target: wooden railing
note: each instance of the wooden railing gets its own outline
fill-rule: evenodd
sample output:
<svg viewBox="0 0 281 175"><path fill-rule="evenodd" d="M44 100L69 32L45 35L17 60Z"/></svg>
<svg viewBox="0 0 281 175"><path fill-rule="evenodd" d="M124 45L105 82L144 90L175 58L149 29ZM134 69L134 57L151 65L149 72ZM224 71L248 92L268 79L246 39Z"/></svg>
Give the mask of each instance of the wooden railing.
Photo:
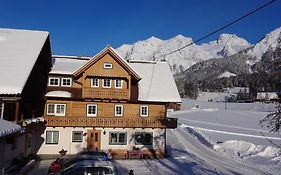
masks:
<svg viewBox="0 0 281 175"><path fill-rule="evenodd" d="M72 118L66 117L50 116L46 116L43 118L47 121L46 126L50 126L55 127L63 126L68 127L66 126L77 127L106 127L127 128L176 128L177 126L177 118L163 118L159 119L135 118L116 118L118 117L110 118L96 118L90 117L92 118L86 117L70 117Z"/></svg>
<svg viewBox="0 0 281 175"><path fill-rule="evenodd" d="M129 91L126 89L101 89L87 88L83 88L83 92L82 94L83 98L100 98L105 99L103 98L116 99L125 99L125 100L129 99Z"/></svg>

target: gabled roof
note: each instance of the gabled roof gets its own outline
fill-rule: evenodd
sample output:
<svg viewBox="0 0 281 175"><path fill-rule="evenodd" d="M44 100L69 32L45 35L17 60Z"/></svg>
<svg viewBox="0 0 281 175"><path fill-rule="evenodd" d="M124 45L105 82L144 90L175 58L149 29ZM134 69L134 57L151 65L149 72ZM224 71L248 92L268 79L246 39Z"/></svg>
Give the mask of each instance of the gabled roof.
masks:
<svg viewBox="0 0 281 175"><path fill-rule="evenodd" d="M78 70L73 73L74 76L78 76L80 74L85 71L98 61L105 55L109 53L110 54L111 54L114 59L129 72L130 72L133 77L138 81L141 79L141 76L129 65L127 61L120 56L111 46L108 46L105 48L91 59L84 65L78 69Z"/></svg>
<svg viewBox="0 0 281 175"><path fill-rule="evenodd" d="M23 130L20 125L14 124L16 123L11 122L1 119L0 120L0 138L8 135L13 134L22 130Z"/></svg>
<svg viewBox="0 0 281 175"><path fill-rule="evenodd" d="M49 35L49 33L44 31L19 30L15 29L8 29L0 28L0 81L1 79L0 88L0 94L20 94L22 91L30 74L37 59L45 42Z"/></svg>
<svg viewBox="0 0 281 175"><path fill-rule="evenodd" d="M71 75L81 67L86 64L89 60L90 59L82 59L78 57L60 56L53 56L53 65L52 70L48 73L51 74L56 74Z"/></svg>
<svg viewBox="0 0 281 175"><path fill-rule="evenodd" d="M180 103L181 99L179 93L169 66L167 62L139 61L130 61L130 65L139 73L142 78L138 83L139 93L138 101L142 101L166 102L173 102Z"/></svg>

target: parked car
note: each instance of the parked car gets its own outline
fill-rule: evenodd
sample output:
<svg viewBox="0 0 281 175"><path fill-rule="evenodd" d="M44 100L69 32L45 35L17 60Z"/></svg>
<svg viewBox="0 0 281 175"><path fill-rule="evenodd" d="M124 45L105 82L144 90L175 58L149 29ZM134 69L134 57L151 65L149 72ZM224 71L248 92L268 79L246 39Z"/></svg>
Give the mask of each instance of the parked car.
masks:
<svg viewBox="0 0 281 175"><path fill-rule="evenodd" d="M88 160L82 160L84 161L80 161L70 166L57 174L60 175L114 175L116 174L114 168L114 167L111 161L106 161Z"/></svg>
<svg viewBox="0 0 281 175"><path fill-rule="evenodd" d="M111 161L111 157L105 152L101 151L94 151L87 150L79 152L77 154L69 156L68 158L63 158L57 159L53 162L51 164L49 167L48 172L50 174L54 174L58 172L62 171L72 165L80 161L88 160L105 161Z"/></svg>
<svg viewBox="0 0 281 175"><path fill-rule="evenodd" d="M77 153L77 155L84 155L91 156L95 156L99 159L106 161L111 161L111 156L107 153L103 151L96 151L88 150L84 150L82 151Z"/></svg>

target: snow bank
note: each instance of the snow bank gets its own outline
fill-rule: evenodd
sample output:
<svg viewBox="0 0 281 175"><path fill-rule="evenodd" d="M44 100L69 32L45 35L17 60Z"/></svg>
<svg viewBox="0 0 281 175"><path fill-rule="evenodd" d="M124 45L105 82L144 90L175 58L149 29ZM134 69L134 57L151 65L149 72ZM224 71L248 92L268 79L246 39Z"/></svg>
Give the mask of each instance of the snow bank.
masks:
<svg viewBox="0 0 281 175"><path fill-rule="evenodd" d="M260 169L265 169L269 171L273 174L277 174L280 173L281 169L281 148L273 147L275 146L270 146L256 145L248 142L235 140L231 140L218 144L214 145L214 149L219 152L229 155L237 159L241 159L250 164L257 167L260 167Z"/></svg>

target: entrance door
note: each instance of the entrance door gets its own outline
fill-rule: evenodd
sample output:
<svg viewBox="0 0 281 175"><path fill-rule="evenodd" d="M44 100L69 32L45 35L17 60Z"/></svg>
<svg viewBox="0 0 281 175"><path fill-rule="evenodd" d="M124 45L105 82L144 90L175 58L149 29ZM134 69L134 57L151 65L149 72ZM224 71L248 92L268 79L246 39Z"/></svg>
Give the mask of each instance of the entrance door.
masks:
<svg viewBox="0 0 281 175"><path fill-rule="evenodd" d="M89 149L96 150L100 150L101 138L101 131L99 130L88 130L87 135L87 145Z"/></svg>

